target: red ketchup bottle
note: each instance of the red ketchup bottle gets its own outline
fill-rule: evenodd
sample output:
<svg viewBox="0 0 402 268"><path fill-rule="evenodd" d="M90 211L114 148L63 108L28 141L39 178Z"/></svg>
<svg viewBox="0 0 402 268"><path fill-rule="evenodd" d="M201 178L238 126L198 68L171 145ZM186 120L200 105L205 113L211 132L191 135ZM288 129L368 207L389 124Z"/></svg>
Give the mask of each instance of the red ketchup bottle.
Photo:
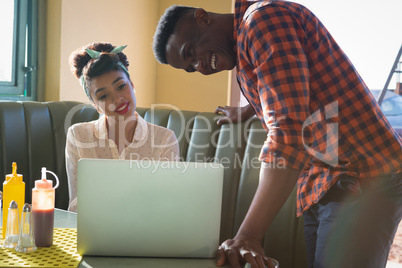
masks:
<svg viewBox="0 0 402 268"><path fill-rule="evenodd" d="M58 187L59 183L58 177L52 172L45 169L47 168L42 168L42 176L41 180L35 180L35 187L32 191L32 210L33 226L35 239L35 243L37 247L50 247L53 243L54 215L55 193L55 189ZM51 173L56 179L56 186L52 187L54 182L46 179L46 172Z"/></svg>

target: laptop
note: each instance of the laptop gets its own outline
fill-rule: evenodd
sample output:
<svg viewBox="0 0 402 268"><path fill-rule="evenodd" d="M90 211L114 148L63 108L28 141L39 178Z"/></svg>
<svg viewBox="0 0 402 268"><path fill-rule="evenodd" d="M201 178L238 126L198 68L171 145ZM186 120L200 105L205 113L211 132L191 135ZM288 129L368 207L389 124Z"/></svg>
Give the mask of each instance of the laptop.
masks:
<svg viewBox="0 0 402 268"><path fill-rule="evenodd" d="M219 240L223 179L223 166L218 163L172 162L164 161L144 161L101 159L81 159L78 163L77 178L78 184L77 195L78 199L77 214L77 249L80 255L107 256L166 257L201 258L214 258L219 245Z"/></svg>

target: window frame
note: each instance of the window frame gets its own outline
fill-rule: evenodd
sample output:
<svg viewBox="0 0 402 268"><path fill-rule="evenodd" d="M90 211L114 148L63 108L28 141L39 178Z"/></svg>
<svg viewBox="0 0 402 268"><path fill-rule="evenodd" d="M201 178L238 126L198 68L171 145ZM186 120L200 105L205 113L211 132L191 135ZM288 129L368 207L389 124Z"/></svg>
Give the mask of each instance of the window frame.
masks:
<svg viewBox="0 0 402 268"><path fill-rule="evenodd" d="M14 24L12 66L12 75L11 82L5 81L0 81L0 100L30 100L32 101L37 99L36 87L37 77L37 65L38 59L37 55L38 35L38 0L14 0Z"/></svg>

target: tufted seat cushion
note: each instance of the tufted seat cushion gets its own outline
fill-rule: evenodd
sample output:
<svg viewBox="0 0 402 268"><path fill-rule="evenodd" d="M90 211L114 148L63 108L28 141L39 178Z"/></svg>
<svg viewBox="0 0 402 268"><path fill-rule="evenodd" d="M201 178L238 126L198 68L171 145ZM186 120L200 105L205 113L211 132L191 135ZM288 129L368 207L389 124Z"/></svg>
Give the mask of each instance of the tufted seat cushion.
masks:
<svg viewBox="0 0 402 268"><path fill-rule="evenodd" d="M226 124L220 127L216 123L220 116L213 113L201 113L193 111L180 111L169 109L159 109L137 108L137 112L147 121L173 130L179 140L181 160L194 162L213 161L219 161L225 168L221 225L221 242L233 236L239 227L251 202L258 184L260 164L258 158L260 150L266 138L266 133L258 119L253 118L238 124ZM60 185L56 191L56 207L66 210L69 200L67 178L65 168L65 147L66 135L68 127L75 123L96 120L99 116L96 110L90 105L71 101L49 102L11 102L5 101L0 103L0 176L11 173L11 162L18 162L18 174L23 174L26 185L26 202L31 202L31 190L34 186L34 181L40 179L41 166L58 174ZM295 189L268 230L264 239L264 247L267 255L279 260L281 268L286 267L306 267L302 219L296 218Z"/></svg>

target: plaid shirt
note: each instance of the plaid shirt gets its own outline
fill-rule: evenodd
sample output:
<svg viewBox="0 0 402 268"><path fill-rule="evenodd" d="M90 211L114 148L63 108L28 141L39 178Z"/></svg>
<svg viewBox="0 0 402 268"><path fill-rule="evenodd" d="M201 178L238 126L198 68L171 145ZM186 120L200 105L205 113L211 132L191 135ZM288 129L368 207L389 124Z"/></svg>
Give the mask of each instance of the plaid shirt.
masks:
<svg viewBox="0 0 402 268"><path fill-rule="evenodd" d="M235 6L235 49L237 53L237 78L242 91L267 131L267 139L261 151L260 160L277 164L279 158L287 167L302 170L298 180L297 203L297 215L299 216L312 205L317 203L343 173L362 179L380 175L401 172L402 160L402 139L392 128L381 111L376 101L350 61L320 21L307 9L299 4L282 1L255 1L237 0Z"/></svg>

